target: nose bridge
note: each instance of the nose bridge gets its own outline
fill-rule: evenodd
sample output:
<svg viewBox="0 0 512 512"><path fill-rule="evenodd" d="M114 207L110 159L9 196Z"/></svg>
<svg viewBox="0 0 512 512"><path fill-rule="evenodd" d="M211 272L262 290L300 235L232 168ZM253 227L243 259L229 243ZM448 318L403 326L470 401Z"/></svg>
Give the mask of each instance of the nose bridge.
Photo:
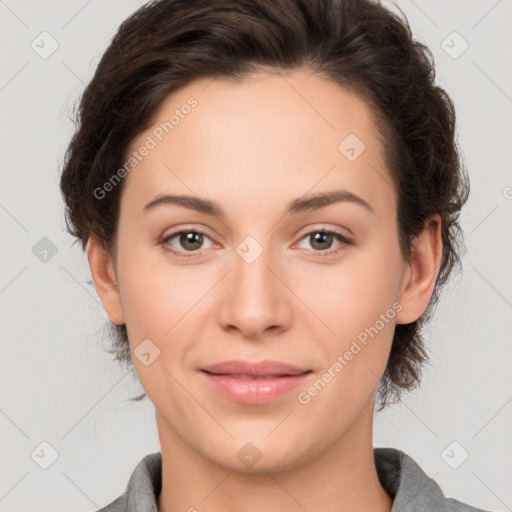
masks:
<svg viewBox="0 0 512 512"><path fill-rule="evenodd" d="M239 298L244 300L247 307L251 302L271 301L276 290L274 274L270 271L269 267L275 266L276 257L273 255L269 236L265 240L265 246L252 236L248 236L235 248L236 254L234 258L234 273L233 278L235 282L236 295L240 294Z"/></svg>
<svg viewBox="0 0 512 512"><path fill-rule="evenodd" d="M253 237L249 236L235 247L235 252L233 256L233 269L231 273L229 291L228 295L224 297L221 320L223 324L237 327L247 335L254 336L271 326L277 326L282 324L284 320L281 316L284 310L284 303L283 286L275 274L280 272L275 268L277 259L271 250L270 237L266 238L266 247Z"/></svg>

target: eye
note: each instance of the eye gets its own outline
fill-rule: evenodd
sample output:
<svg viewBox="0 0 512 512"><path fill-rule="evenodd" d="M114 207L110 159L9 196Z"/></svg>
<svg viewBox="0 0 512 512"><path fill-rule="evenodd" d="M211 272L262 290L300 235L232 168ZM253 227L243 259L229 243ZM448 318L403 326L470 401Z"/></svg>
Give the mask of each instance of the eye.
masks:
<svg viewBox="0 0 512 512"><path fill-rule="evenodd" d="M203 231L194 229L195 230L185 230L174 232L158 241L160 244L164 245L166 250L180 257L191 257L201 250L210 248L212 247L202 247L205 239L211 240L209 236ZM342 234L331 230L317 230L306 234L300 241L308 240L311 244L315 253L319 256L330 256L339 252L347 245L351 245L352 242ZM338 241L342 247L330 251L333 241ZM182 248L177 250L173 248L173 240L176 239L175 243L179 244Z"/></svg>
<svg viewBox="0 0 512 512"><path fill-rule="evenodd" d="M317 230L309 233L300 240L308 240L311 244L315 252L319 253L318 256L329 256L337 253L344 248L343 247L352 243L350 240L340 233L330 230ZM334 240L340 241L341 247L334 250L329 250L331 247ZM324 253L326 254L319 254Z"/></svg>
<svg viewBox="0 0 512 512"><path fill-rule="evenodd" d="M193 256L194 254L185 255L182 253L193 253L206 248L202 247L205 237L210 239L207 234L199 230L186 230L173 233L160 240L159 243L166 246L165 248L174 254L185 257ZM178 243L185 250L176 250L172 248L172 241L173 239L177 239L176 243ZM171 247L166 247L170 244Z"/></svg>

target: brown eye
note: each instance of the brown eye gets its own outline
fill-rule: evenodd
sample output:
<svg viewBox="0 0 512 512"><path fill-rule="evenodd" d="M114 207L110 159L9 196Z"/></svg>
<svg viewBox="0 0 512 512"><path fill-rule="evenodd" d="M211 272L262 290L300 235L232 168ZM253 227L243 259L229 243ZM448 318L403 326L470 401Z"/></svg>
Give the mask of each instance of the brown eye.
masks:
<svg viewBox="0 0 512 512"><path fill-rule="evenodd" d="M315 252L319 253L326 252L325 256L335 254L345 246L351 244L351 241L339 233L334 231L322 230L311 232L304 236L301 241L307 239L314 251ZM334 241L338 241L340 245L339 249L330 250ZM325 254L319 254L323 256Z"/></svg>
<svg viewBox="0 0 512 512"><path fill-rule="evenodd" d="M182 232L179 236L179 242L182 247L188 250L195 250L199 249L203 242L203 234L196 232Z"/></svg>
<svg viewBox="0 0 512 512"><path fill-rule="evenodd" d="M318 250L325 250L330 248L333 242L334 238L333 234L325 232L314 233L309 235L312 247Z"/></svg>
<svg viewBox="0 0 512 512"><path fill-rule="evenodd" d="M189 230L187 231L181 231L170 234L161 240L161 243L166 246L170 246L168 250L176 254L180 255L180 253L191 253L200 251L202 249L206 249L203 246L205 239L209 239L208 234L195 230Z"/></svg>

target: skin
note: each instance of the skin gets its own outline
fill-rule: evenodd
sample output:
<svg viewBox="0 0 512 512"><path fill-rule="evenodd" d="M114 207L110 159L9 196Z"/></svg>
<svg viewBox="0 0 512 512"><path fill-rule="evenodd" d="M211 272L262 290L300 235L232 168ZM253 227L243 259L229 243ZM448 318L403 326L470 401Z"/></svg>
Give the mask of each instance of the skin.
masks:
<svg viewBox="0 0 512 512"><path fill-rule="evenodd" d="M89 237L88 257L95 286L110 321L127 325L132 352L147 337L160 349L160 355L148 367L133 356L139 380L154 406L163 462L163 486L159 501L159 511L263 511L273 510L302 511L390 511L393 499L381 487L374 465L372 439L374 395L390 354L395 323L412 323L425 311L434 288L441 255L440 221L436 216L413 242L411 261L401 259L396 228L396 198L375 130L372 112L363 99L303 69L282 74L257 73L237 83L219 79L198 80L169 96L155 115L151 126L132 145L139 148L156 127L194 95L199 104L127 175L121 201L116 260L106 253L96 234ZM241 405L224 398L208 385L199 368L228 359L277 360L314 370L304 385L265 405ZM300 404L296 395L319 379L362 331L376 322L397 301L402 309L308 404ZM353 202L338 202L317 210L285 215L285 206L297 197L339 189L349 190L371 204L373 213ZM217 202L227 214L222 218L175 205L162 205L144 214L143 207L161 193L192 195ZM353 132L367 147L352 163L338 149L339 143ZM254 238L264 251L250 265L235 250L248 235ZM175 235L162 244L157 241L181 230L202 230L208 234L191 249ZM254 443L262 458L250 467L236 456L247 442ZM346 245L334 238L316 244L312 233L333 229L354 242ZM173 255L165 247L175 249L189 258Z"/></svg>

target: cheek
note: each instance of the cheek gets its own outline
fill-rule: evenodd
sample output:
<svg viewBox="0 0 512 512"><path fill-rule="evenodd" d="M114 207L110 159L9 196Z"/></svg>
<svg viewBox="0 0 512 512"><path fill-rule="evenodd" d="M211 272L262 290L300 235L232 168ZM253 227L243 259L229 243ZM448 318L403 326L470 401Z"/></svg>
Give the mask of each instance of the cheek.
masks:
<svg viewBox="0 0 512 512"><path fill-rule="evenodd" d="M381 245L373 243L374 247L359 251L338 266L334 266L317 273L310 282L319 291L311 296L315 303L316 309L335 333L356 335L357 331L373 325L383 313L390 309L399 296L400 284L401 260L397 251L392 248L387 249ZM307 289L303 291L307 296Z"/></svg>
<svg viewBox="0 0 512 512"><path fill-rule="evenodd" d="M392 305L382 301L382 308L376 300L372 305L367 302L354 313L340 311L333 324L336 335L326 335L319 341L317 348L321 346L324 356L325 365L317 372L316 379L307 387L300 390L297 400L305 409L311 417L323 418L334 427L344 425L351 420L356 412L362 410L375 393L386 367L392 343L394 331L394 317L397 311Z"/></svg>
<svg viewBox="0 0 512 512"><path fill-rule="evenodd" d="M199 341L197 337L190 334L195 328L202 325L199 315L203 318L211 315L211 295L209 291L216 286L223 273L207 265L179 265L171 263L162 247L138 247L134 240L131 251L125 250L130 244L127 240L124 245L125 251L119 251L118 271L121 284L121 299L132 352L144 339L149 339L160 349L161 355L160 362L168 367L176 367L182 364L187 352Z"/></svg>
<svg viewBox="0 0 512 512"><path fill-rule="evenodd" d="M127 326L130 333L130 342L136 344L146 338L155 339L160 339L164 333L168 332L184 313L183 306L189 303L188 294L193 292L192 287L184 287L179 272L170 272L170 266L161 255L158 257L161 247L139 247L136 240L130 241L129 237L120 237L119 250L118 269L120 285L121 300Z"/></svg>
<svg viewBox="0 0 512 512"><path fill-rule="evenodd" d="M360 252L357 258L347 259L346 264L331 268L321 276L317 275L315 287L324 292L310 296L309 308L316 312L328 329L321 329L326 334L318 338L327 362L324 371L328 372L325 376L329 388L341 395L355 393L367 395L376 387L386 366L393 339L396 315L402 308L398 301L400 281L401 259L398 250L393 247L385 247L382 242L373 249ZM307 288L300 292L307 296Z"/></svg>

